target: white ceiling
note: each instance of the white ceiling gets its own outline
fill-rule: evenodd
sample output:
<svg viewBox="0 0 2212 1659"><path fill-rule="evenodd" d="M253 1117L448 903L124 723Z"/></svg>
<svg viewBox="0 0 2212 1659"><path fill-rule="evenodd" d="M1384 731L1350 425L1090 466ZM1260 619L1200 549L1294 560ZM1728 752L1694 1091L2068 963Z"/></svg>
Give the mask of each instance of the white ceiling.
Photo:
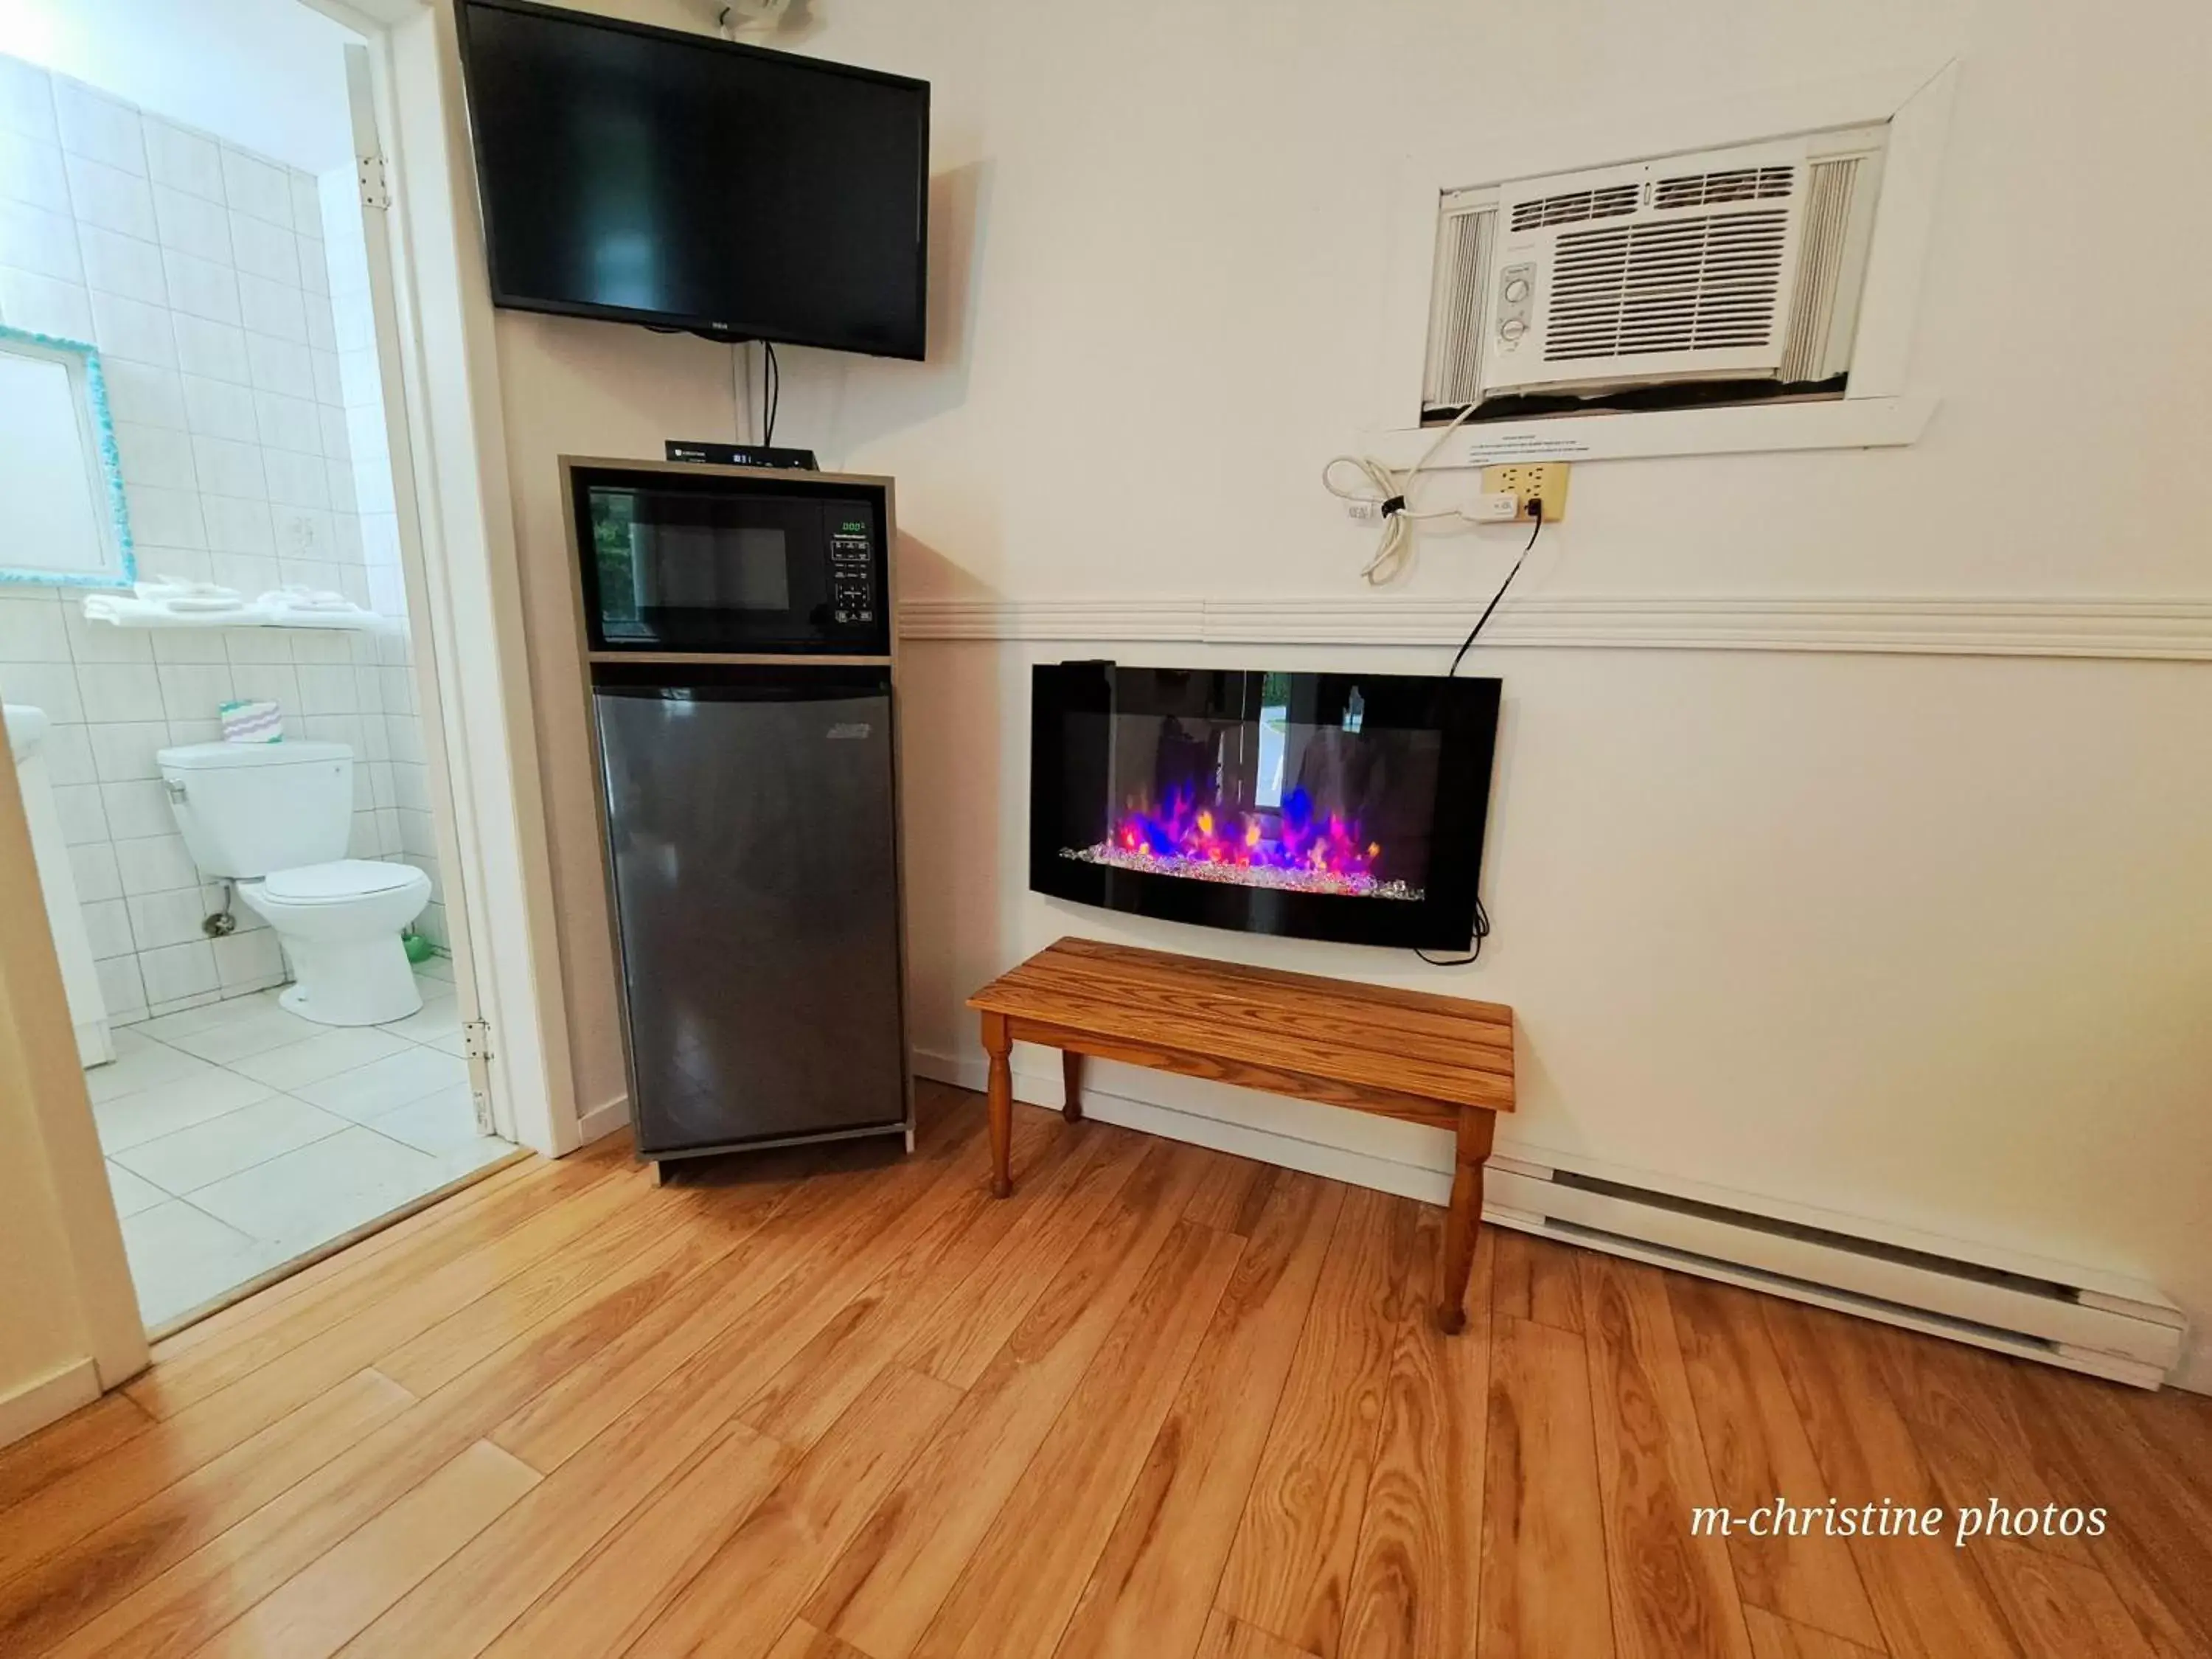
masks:
<svg viewBox="0 0 2212 1659"><path fill-rule="evenodd" d="M298 0L0 0L0 52L41 64L161 114L313 173L349 164L352 152L340 48L357 37Z"/></svg>

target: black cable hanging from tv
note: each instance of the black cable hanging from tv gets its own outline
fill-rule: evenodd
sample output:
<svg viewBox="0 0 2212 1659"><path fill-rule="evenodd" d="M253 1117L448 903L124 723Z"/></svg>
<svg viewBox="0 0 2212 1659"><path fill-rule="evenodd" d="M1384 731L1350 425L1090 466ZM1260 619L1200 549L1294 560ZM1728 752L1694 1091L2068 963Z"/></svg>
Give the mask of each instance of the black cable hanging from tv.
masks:
<svg viewBox="0 0 2212 1659"><path fill-rule="evenodd" d="M763 368L763 404L764 414L763 444L766 447L773 447L776 417L780 408L781 372L774 342L764 342L764 354Z"/></svg>

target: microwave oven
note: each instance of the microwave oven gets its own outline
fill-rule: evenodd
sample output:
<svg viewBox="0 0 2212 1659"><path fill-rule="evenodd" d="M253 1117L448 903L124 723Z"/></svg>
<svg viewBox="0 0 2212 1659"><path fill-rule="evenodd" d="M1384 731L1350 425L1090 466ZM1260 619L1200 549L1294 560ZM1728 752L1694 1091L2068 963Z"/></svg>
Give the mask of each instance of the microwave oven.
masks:
<svg viewBox="0 0 2212 1659"><path fill-rule="evenodd" d="M893 528L890 480L878 477L677 463L564 458L562 466L586 648L594 658L635 654L798 655L889 658L892 625L889 548Z"/></svg>

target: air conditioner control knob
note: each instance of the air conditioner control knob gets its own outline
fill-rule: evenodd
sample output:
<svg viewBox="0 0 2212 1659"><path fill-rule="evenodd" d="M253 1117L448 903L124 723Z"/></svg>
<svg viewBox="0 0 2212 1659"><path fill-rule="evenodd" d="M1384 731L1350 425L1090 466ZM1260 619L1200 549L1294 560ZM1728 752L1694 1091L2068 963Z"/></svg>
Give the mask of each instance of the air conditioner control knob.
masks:
<svg viewBox="0 0 2212 1659"><path fill-rule="evenodd" d="M1527 332L1528 324L1519 318L1509 318L1501 323L1498 331L1500 337L1510 343L1516 342Z"/></svg>
<svg viewBox="0 0 2212 1659"><path fill-rule="evenodd" d="M1528 282L1523 278L1513 277L1505 283L1503 292L1503 298L1509 303L1519 303L1526 301L1529 296L1530 289Z"/></svg>

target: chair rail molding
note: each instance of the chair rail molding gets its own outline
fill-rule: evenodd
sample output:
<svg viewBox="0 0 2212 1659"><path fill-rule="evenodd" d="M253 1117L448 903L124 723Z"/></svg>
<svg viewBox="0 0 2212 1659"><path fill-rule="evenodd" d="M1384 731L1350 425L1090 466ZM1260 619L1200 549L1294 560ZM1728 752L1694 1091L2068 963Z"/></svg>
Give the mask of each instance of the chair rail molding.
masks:
<svg viewBox="0 0 2212 1659"><path fill-rule="evenodd" d="M1716 594L1507 598L1485 632L1491 646L1536 648L1740 650L2212 661L2212 598L2038 597L2000 599L1896 595L1826 597ZM901 637L918 641L1094 641L1447 647L1458 643L1485 601L1481 595L1459 599L1317 594L1260 598L1197 595L1146 598L1064 596L1018 600L991 597L909 597L898 610Z"/></svg>

